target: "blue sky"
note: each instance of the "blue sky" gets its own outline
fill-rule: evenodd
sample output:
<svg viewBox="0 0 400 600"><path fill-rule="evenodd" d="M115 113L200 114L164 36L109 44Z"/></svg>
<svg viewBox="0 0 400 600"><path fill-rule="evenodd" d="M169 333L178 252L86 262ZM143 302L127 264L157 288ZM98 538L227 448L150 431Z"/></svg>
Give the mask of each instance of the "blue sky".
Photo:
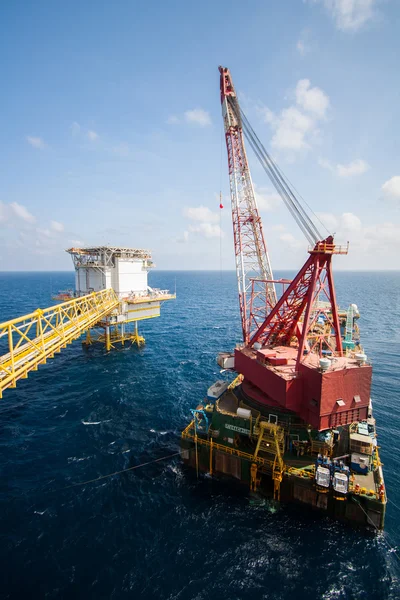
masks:
<svg viewBox="0 0 400 600"><path fill-rule="evenodd" d="M64 248L79 244L107 244L150 248L159 269L220 269L221 259L224 270L234 268L227 165L219 96L219 63L230 68L242 106L253 126L288 177L340 243L350 240L350 255L336 258L337 269L390 269L399 268L400 232L400 79L398 74L400 5L394 0L290 0L279 2L223 0L152 2L125 1L63 2L15 0L0 7L1 95L0 270L61 270L73 267ZM273 268L298 268L306 258L307 244L249 149L249 157ZM220 190L224 197L224 211L218 211Z"/></svg>

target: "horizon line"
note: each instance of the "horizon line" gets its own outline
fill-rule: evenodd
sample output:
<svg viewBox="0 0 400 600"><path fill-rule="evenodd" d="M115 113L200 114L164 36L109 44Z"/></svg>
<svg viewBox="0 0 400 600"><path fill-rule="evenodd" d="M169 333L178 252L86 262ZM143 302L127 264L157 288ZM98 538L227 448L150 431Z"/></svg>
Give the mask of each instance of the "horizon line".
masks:
<svg viewBox="0 0 400 600"><path fill-rule="evenodd" d="M155 271L151 271L148 273L157 272L208 272L219 273L223 272L236 273L235 269L176 269L170 268L172 269L156 269ZM27 270L17 269L15 270L6 270L4 271L0 270L0 274L17 273L75 273L75 270ZM335 272L400 272L400 269L393 268L383 269L375 269L358 268L354 269L335 269ZM290 271L297 272L297 268L289 268L275 268L274 271Z"/></svg>

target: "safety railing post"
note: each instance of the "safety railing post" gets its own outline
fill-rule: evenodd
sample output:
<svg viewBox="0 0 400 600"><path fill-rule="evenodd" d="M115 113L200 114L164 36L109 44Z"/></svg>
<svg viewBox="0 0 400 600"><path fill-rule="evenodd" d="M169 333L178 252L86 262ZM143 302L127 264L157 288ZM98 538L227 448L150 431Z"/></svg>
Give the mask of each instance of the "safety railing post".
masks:
<svg viewBox="0 0 400 600"><path fill-rule="evenodd" d="M8 327L8 337L9 349L11 365L11 373L13 376L11 387L16 387L15 373L14 352L13 340L12 331L12 327L11 323Z"/></svg>

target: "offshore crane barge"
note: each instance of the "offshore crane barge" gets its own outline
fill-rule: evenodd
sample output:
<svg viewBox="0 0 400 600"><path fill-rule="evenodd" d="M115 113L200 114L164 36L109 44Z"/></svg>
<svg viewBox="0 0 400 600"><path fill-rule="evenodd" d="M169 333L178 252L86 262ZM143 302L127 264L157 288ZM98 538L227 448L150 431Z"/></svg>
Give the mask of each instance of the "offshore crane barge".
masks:
<svg viewBox="0 0 400 600"><path fill-rule="evenodd" d="M332 270L332 257L336 254L347 254L349 248L336 245L332 235L323 238L273 159L261 143L239 105L229 70L219 66L221 98L228 157L234 240L243 340L232 353L220 353L217 360L221 368L238 374L232 382L218 381L208 389L206 398L192 412L192 420L182 433L183 461L198 471L241 481L251 490L281 501L307 505L335 518L383 530L387 499L370 396L372 369L359 343L356 305L352 304L347 311L341 311L337 306ZM244 135L309 242L308 259L292 281L274 279L256 201L244 144ZM281 287L279 298L275 289L278 283Z"/></svg>

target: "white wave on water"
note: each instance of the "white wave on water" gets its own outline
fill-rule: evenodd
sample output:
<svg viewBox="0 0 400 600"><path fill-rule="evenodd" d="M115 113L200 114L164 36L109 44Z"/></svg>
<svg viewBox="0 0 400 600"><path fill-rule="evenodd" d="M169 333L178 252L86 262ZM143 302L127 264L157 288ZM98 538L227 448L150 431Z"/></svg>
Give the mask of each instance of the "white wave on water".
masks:
<svg viewBox="0 0 400 600"><path fill-rule="evenodd" d="M79 462L88 460L92 457L88 456L89 457L83 457L79 458L74 456L75 457L68 457L67 462L68 460L68 464L75 462Z"/></svg>
<svg viewBox="0 0 400 600"><path fill-rule="evenodd" d="M63 418L67 415L68 411L68 408L63 414L57 415L56 419L57 418Z"/></svg>
<svg viewBox="0 0 400 600"><path fill-rule="evenodd" d="M42 515L41 516L45 514L47 511L47 509L45 509L45 510L41 512L42 511L36 511L35 509L34 514Z"/></svg>
<svg viewBox="0 0 400 600"><path fill-rule="evenodd" d="M159 433L161 435L165 435L169 432L167 431L158 431L154 429L150 429L150 432L153 433Z"/></svg>
<svg viewBox="0 0 400 600"><path fill-rule="evenodd" d="M81 423L85 425L97 425L102 423L106 423L110 422L110 420L100 421L93 422L91 421L83 421L82 419Z"/></svg>

